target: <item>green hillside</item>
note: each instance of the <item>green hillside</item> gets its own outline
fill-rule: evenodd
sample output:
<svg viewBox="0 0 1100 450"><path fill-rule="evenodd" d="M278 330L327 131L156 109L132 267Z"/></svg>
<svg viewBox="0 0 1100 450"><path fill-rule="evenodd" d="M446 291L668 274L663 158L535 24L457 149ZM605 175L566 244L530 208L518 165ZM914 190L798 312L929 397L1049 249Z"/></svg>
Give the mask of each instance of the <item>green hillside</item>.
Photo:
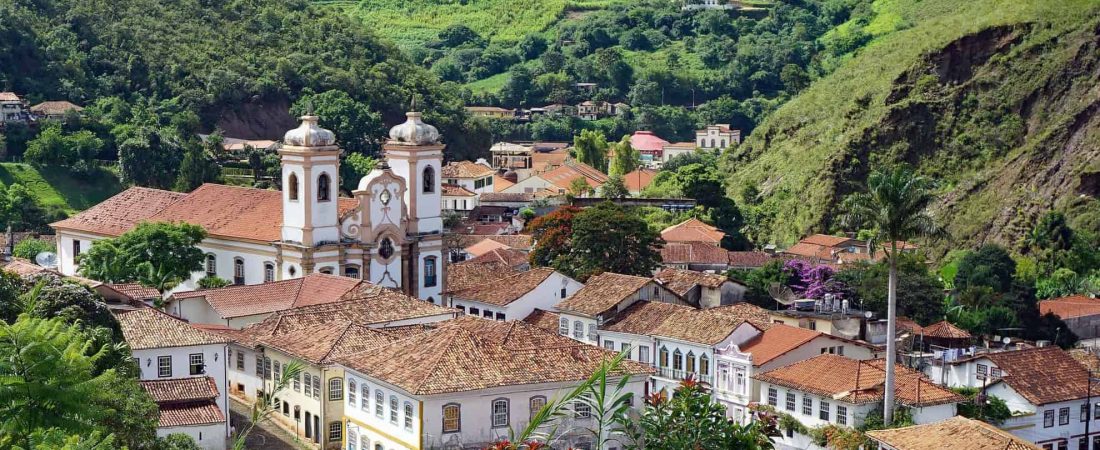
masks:
<svg viewBox="0 0 1100 450"><path fill-rule="evenodd" d="M619 3L625 4L626 0L532 0L520 1L498 0L380 0L349 1L339 0L317 2L345 10L349 14L362 20L364 24L378 34L404 46L424 43L436 38L439 32L449 26L457 24L466 25L482 36L492 41L515 41L529 33L543 31L566 15L567 11L596 9Z"/></svg>
<svg viewBox="0 0 1100 450"><path fill-rule="evenodd" d="M1078 228L1100 230L1100 121L1100 97L1097 93L1100 70L1100 0L1030 1L878 0L874 5L875 18L863 30L879 36L826 77L820 79L765 120L739 149L726 156L730 193L745 207L750 233L756 242L788 243L811 231L829 232L839 229L839 202L850 193L861 189L866 174L874 168L902 160L940 181L943 200L938 207L956 246L991 241L1013 246L1043 212L1053 209L1065 210Z"/></svg>
<svg viewBox="0 0 1100 450"><path fill-rule="evenodd" d="M59 208L71 214L88 208L123 190L116 176L99 176L89 180L82 180L72 175L68 170L58 167L48 167L36 168L28 164L14 163L0 163L0 183L6 186L15 183L23 184L44 208Z"/></svg>

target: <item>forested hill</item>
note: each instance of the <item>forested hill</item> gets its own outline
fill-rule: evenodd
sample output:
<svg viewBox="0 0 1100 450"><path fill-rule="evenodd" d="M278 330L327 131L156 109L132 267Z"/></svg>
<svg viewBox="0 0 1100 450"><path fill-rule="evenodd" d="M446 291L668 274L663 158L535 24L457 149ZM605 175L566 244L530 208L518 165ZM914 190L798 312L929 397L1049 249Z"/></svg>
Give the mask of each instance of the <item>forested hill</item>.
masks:
<svg viewBox="0 0 1100 450"><path fill-rule="evenodd" d="M217 124L236 137L268 137L294 124L286 112L303 89L319 92L341 89L392 121L397 120L414 93L420 95L419 103L444 131L461 126L461 104L457 97L441 91L436 78L407 60L396 48L338 12L313 7L305 0L7 0L0 3L0 89L26 95L31 102L65 99L83 105L114 95L134 104L140 99L172 102L164 107L198 112L207 128Z"/></svg>
<svg viewBox="0 0 1100 450"><path fill-rule="evenodd" d="M943 200L936 208L957 247L989 241L1016 247L1045 211L1065 211L1075 229L1100 230L1100 72L1100 1L880 0L875 2L876 22L886 18L901 25L898 30L877 38L834 72L821 79L766 119L742 146L727 156L730 194L740 202L749 222L749 233L756 242L790 242L811 231L831 232L839 228L839 204L847 194L860 190L869 170L894 162L906 162L939 181Z"/></svg>

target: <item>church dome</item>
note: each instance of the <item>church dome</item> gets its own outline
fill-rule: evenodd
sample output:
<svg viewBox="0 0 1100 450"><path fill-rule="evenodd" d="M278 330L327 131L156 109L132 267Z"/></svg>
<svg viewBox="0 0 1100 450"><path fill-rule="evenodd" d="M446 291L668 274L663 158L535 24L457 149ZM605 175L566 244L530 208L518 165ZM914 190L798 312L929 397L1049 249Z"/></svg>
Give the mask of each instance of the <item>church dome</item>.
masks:
<svg viewBox="0 0 1100 450"><path fill-rule="evenodd" d="M307 147L313 147L330 146L335 145L336 140L333 132L318 126L318 116L306 115L300 118L302 121L299 127L286 132L284 136L284 144L292 146Z"/></svg>
<svg viewBox="0 0 1100 450"><path fill-rule="evenodd" d="M434 126L424 123L421 119L421 113L417 112L406 112L407 120L403 123L392 127L389 132L390 144L406 145L413 146L438 144L440 137L438 130Z"/></svg>

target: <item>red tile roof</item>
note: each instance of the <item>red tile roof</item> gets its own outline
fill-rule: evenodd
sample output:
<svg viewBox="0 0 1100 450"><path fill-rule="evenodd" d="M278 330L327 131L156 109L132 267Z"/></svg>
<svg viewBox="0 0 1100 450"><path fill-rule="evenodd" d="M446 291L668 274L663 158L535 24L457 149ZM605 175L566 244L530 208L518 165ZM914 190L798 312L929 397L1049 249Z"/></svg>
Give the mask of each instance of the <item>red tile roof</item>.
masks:
<svg viewBox="0 0 1100 450"><path fill-rule="evenodd" d="M615 317L602 328L607 331L650 336L666 322L671 320L675 314L681 311L693 310L693 307L662 302L646 301L638 301L614 316Z"/></svg>
<svg viewBox="0 0 1100 450"><path fill-rule="evenodd" d="M556 333L558 332L559 326L560 315L556 313L536 308L533 312L523 319L523 321L540 328Z"/></svg>
<svg viewBox="0 0 1100 450"><path fill-rule="evenodd" d="M19 101L20 99L18 95L12 92L0 92L0 101Z"/></svg>
<svg viewBox="0 0 1100 450"><path fill-rule="evenodd" d="M497 248L482 254L467 261L474 264L482 264L492 262L497 262L502 263L514 268L524 267L529 265L528 254L522 251L511 248Z"/></svg>
<svg viewBox="0 0 1100 450"><path fill-rule="evenodd" d="M480 302L500 306L506 306L528 294L544 283L555 271L550 268L535 268L530 270L506 277L484 282L462 290L451 292L453 298Z"/></svg>
<svg viewBox="0 0 1100 450"><path fill-rule="evenodd" d="M279 350L292 356L314 364L326 364L336 358L377 348L398 340L400 338L384 331L353 323L346 320L337 320L324 322L281 320L270 333L256 336L255 342L260 345ZM258 327L257 330L263 330L263 327Z"/></svg>
<svg viewBox="0 0 1100 450"><path fill-rule="evenodd" d="M968 339L972 336L966 331L946 321L941 321L922 328L922 332L925 337L943 338L950 339Z"/></svg>
<svg viewBox="0 0 1100 450"><path fill-rule="evenodd" d="M539 175L544 180L552 184L558 188L568 190L572 181L577 178L582 178L592 187L598 187L607 181L607 176L598 170L586 164L578 162L569 162L569 163Z"/></svg>
<svg viewBox="0 0 1100 450"><path fill-rule="evenodd" d="M446 273L446 288L448 293L472 287L517 273L516 269L506 264L498 262L484 262L464 261L464 262L448 265Z"/></svg>
<svg viewBox="0 0 1100 450"><path fill-rule="evenodd" d="M730 251L728 255L730 267L743 268L756 268L761 267L776 257L776 255L757 251Z"/></svg>
<svg viewBox="0 0 1100 450"><path fill-rule="evenodd" d="M722 231L695 218L692 218L678 224L668 227L661 231L661 236L667 243L678 242L684 243L689 242L703 242L710 243L717 246L725 235Z"/></svg>
<svg viewBox="0 0 1100 450"><path fill-rule="evenodd" d="M557 310L572 312L592 316L596 316L612 308L641 289L653 280L649 278L606 272L589 278L584 287L557 305Z"/></svg>
<svg viewBox="0 0 1100 450"><path fill-rule="evenodd" d="M656 176L657 171L646 168L640 168L627 174L623 175L623 180L626 187L629 192L639 192L650 184Z"/></svg>
<svg viewBox="0 0 1100 450"><path fill-rule="evenodd" d="M194 327L188 323L169 315L154 308L141 308L133 310L119 311L115 313L124 337L130 348L135 350L187 346L218 344L223 344L229 342L224 338L220 336Z"/></svg>
<svg viewBox="0 0 1100 450"><path fill-rule="evenodd" d="M641 152L653 152L659 154L663 151L664 146L669 144L669 142L657 136L651 131L636 131L630 138L630 143L633 148Z"/></svg>
<svg viewBox="0 0 1100 450"><path fill-rule="evenodd" d="M1092 298L1082 295L1075 295L1045 300L1039 302L1040 313L1044 315L1050 313L1055 315L1062 319L1068 319L1087 316L1100 315L1100 299Z"/></svg>
<svg viewBox="0 0 1100 450"><path fill-rule="evenodd" d="M470 235L459 235L459 246L464 247L468 247L487 239L501 243L509 247L521 250L530 250L533 242L532 235L526 234L498 235L478 235L472 234Z"/></svg>
<svg viewBox="0 0 1100 450"><path fill-rule="evenodd" d="M468 197L472 197L477 196L477 194L468 190L462 186L449 184L442 184L442 195L447 196Z"/></svg>
<svg viewBox="0 0 1100 450"><path fill-rule="evenodd" d="M882 400L885 380L884 360L861 361L830 354L824 354L755 376L757 380L854 404L872 403ZM895 371L897 400L905 406L922 407L963 401L963 397L924 378L923 374L898 364Z"/></svg>
<svg viewBox="0 0 1100 450"><path fill-rule="evenodd" d="M612 357L614 353L595 346L581 343L522 321L503 322L469 317L463 317L440 324L438 328L370 351L336 359L339 363L363 374L396 386L413 395L428 395L471 391L508 386L547 383L577 382L588 378L603 361ZM646 375L652 373L652 368L627 359L619 369L619 374Z"/></svg>
<svg viewBox="0 0 1100 450"><path fill-rule="evenodd" d="M142 301L156 299L161 297L161 293L156 288L147 287L137 283L123 283L119 284L104 284L102 286L110 289L133 300Z"/></svg>
<svg viewBox="0 0 1100 450"><path fill-rule="evenodd" d="M84 108L67 101L47 101L31 106L30 111L33 113L43 115L62 115L70 111L82 111Z"/></svg>
<svg viewBox="0 0 1100 450"><path fill-rule="evenodd" d="M178 404L163 406L159 408L159 416L158 427L165 428L184 426L206 425L211 424L224 423L226 419L222 412L214 402L202 402L200 403L194 403Z"/></svg>
<svg viewBox="0 0 1100 450"><path fill-rule="evenodd" d="M278 311L303 306L335 302L340 300L344 296L366 282L352 278L316 273L300 278L253 285L237 285L220 288L176 293L171 296L176 299L204 298L207 303L224 318L230 318L272 313Z"/></svg>
<svg viewBox="0 0 1100 450"><path fill-rule="evenodd" d="M1060 348L1052 346L987 354L983 355L1002 370L1002 381L1034 405L1041 405L1085 398L1088 391L1088 374L1084 366ZM1099 393L1100 384L1094 383L1092 390Z"/></svg>
<svg viewBox="0 0 1100 450"><path fill-rule="evenodd" d="M116 236L128 231L142 221L182 221L203 227L210 236L268 242L281 239L282 216L282 194L278 191L248 188L214 184L204 184L190 193L185 194L146 188L134 187L70 218L51 224L54 228L88 232L112 236ZM357 207L357 200L349 198L338 198L338 210L341 215Z"/></svg>
<svg viewBox="0 0 1100 450"><path fill-rule="evenodd" d="M689 263L719 265L729 265L729 252L711 243L701 242L670 242L661 248L661 255L663 264L684 264Z"/></svg>
<svg viewBox="0 0 1100 450"><path fill-rule="evenodd" d="M476 243L464 248L464 251L475 257L480 256L492 250L504 248L509 248L509 246L496 240L486 238Z"/></svg>
<svg viewBox="0 0 1100 450"><path fill-rule="evenodd" d="M149 393L155 403L183 403L217 399L219 393L216 382L211 376L198 377L146 380L139 381L142 388Z"/></svg>
<svg viewBox="0 0 1100 450"><path fill-rule="evenodd" d="M939 450L943 449L962 450L1040 450L1040 447L996 427L981 421L960 416L956 416L942 421L926 424L890 429L868 431L866 436L895 450Z"/></svg>
<svg viewBox="0 0 1100 450"><path fill-rule="evenodd" d="M469 161L452 161L444 166L441 171L443 178L476 178L488 176L495 172L491 167L481 164Z"/></svg>
<svg viewBox="0 0 1100 450"><path fill-rule="evenodd" d="M656 274L654 278L663 283L668 288L679 295L684 296L697 286L701 286L711 288L718 288L724 283L730 281L726 276L681 269L667 268Z"/></svg>
<svg viewBox="0 0 1100 450"><path fill-rule="evenodd" d="M823 335L821 332L782 324L773 324L760 335L748 341L739 350L752 355L753 365L759 367L789 352L794 350L816 338Z"/></svg>

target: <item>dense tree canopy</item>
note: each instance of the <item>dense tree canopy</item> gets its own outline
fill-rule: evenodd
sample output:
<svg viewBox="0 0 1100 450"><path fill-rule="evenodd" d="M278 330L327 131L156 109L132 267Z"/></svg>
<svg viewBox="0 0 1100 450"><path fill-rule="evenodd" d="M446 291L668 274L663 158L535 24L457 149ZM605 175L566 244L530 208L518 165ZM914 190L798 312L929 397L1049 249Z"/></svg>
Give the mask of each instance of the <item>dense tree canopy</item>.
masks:
<svg viewBox="0 0 1100 450"><path fill-rule="evenodd" d="M165 291L190 277L192 272L201 270L204 254L197 246L207 235L201 227L185 223L145 222L116 238L96 241L88 251L80 255L80 271L83 276L101 281L114 283L137 282Z"/></svg>

